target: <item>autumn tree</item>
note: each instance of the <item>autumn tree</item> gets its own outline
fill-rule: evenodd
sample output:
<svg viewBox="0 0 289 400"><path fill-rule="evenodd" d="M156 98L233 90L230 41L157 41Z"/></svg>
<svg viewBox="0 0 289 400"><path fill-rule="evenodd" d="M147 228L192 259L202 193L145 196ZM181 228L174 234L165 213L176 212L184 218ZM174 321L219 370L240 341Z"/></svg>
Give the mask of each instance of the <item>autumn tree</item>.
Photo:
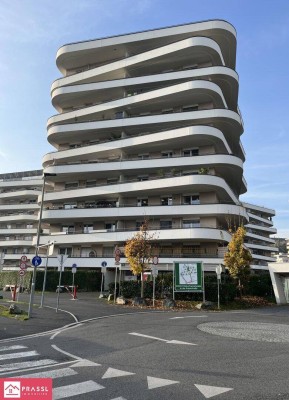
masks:
<svg viewBox="0 0 289 400"><path fill-rule="evenodd" d="M127 240L124 250L125 255L130 266L130 268L134 275L138 275L141 274L141 297L144 297L144 280L143 274L145 270L150 268L152 244L152 240L154 239L154 235L148 232L148 222L145 220L140 228L140 231L135 234L132 238Z"/></svg>
<svg viewBox="0 0 289 400"><path fill-rule="evenodd" d="M225 266L227 267L231 276L236 280L238 280L238 285L240 293L240 297L242 294L242 283L250 273L250 263L252 260L251 254L248 249L245 248L244 244L244 240L246 233L244 226L240 226L232 236L231 240L228 245L228 250L225 254L224 259Z"/></svg>

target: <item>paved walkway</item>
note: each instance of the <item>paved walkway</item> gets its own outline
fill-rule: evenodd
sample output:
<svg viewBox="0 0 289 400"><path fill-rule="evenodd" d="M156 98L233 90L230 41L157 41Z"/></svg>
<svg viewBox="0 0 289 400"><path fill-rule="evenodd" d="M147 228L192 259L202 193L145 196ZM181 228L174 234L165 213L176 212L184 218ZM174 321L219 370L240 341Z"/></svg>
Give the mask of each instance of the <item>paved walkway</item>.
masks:
<svg viewBox="0 0 289 400"><path fill-rule="evenodd" d="M137 311L137 309L130 308L108 304L107 299L99 299L99 293L94 292L88 293L78 293L78 300L72 300L71 296L67 293L61 293L59 297L59 310L56 314L57 293L49 293L45 294L44 303L44 308L39 308L41 297L37 292L34 297L34 306L32 312L32 317L28 320L24 321L20 321L15 318L10 318L0 317L0 340L3 339L38 333L60 328L60 327L79 321L100 316L131 312ZM27 311L30 297L28 294L22 293L19 296L19 303L15 303L21 309ZM10 292L3 292L3 300L0 299L0 305L4 305L9 307L10 304L15 304L11 300L11 296Z"/></svg>

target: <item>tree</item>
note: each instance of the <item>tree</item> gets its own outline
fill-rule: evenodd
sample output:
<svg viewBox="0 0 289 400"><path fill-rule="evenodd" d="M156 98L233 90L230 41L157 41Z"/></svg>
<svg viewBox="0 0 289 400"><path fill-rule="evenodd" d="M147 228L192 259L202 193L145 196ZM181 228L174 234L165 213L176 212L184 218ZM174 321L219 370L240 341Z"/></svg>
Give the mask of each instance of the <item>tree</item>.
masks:
<svg viewBox="0 0 289 400"><path fill-rule="evenodd" d="M128 262L132 271L135 276L141 274L141 297L144 297L144 283L143 274L145 270L150 268L152 243L153 238L154 240L154 235L148 233L148 222L145 220L140 228L140 231L135 234L132 238L127 240L124 251Z"/></svg>
<svg viewBox="0 0 289 400"><path fill-rule="evenodd" d="M244 244L244 240L246 233L244 226L240 226L232 236L231 240L228 245L228 251L225 253L224 260L225 265L228 269L230 274L234 279L238 280L238 285L240 293L240 298L242 295L242 284L246 278L250 273L250 263L252 259L251 253L245 248Z"/></svg>

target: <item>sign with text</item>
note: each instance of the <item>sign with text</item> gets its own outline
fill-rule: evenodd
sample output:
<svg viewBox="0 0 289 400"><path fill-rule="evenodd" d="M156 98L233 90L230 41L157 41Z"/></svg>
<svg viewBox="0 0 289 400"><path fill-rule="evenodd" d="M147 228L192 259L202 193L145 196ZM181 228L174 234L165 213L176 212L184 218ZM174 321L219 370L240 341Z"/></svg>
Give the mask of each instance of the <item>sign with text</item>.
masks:
<svg viewBox="0 0 289 400"><path fill-rule="evenodd" d="M185 262L174 262L174 292L203 292L203 273L202 262L196 262L189 261Z"/></svg>
<svg viewBox="0 0 289 400"><path fill-rule="evenodd" d="M50 378L0 378L0 399L23 399L30 400L28 399L43 400L52 400L52 379Z"/></svg>

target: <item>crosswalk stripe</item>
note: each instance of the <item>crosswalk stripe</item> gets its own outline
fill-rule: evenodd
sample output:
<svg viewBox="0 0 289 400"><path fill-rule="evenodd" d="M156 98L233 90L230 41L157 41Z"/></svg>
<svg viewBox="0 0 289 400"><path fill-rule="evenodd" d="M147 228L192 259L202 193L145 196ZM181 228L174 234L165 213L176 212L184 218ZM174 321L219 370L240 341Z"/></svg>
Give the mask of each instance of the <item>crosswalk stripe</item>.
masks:
<svg viewBox="0 0 289 400"><path fill-rule="evenodd" d="M18 358L30 357L39 355L39 353L35 351L26 351L28 352L23 352L7 354L0 355L0 361L2 360L6 360Z"/></svg>
<svg viewBox="0 0 289 400"><path fill-rule="evenodd" d="M17 370L35 367L49 365L56 364L56 361L48 359L42 359L44 360L39 360L23 362L14 363L6 364L3 368L3 363L1 368L0 366L0 373L3 372Z"/></svg>
<svg viewBox="0 0 289 400"><path fill-rule="evenodd" d="M65 386L63 386L53 389L53 399L56 400L74 396L77 396L86 393L92 392L98 390L103 389L106 387L100 385L95 382L91 380L88 381L79 383Z"/></svg>
<svg viewBox="0 0 289 400"><path fill-rule="evenodd" d="M4 346L0 347L0 350L1 352L4 351L17 350L27 348L26 346L18 345L14 345L10 346Z"/></svg>
<svg viewBox="0 0 289 400"><path fill-rule="evenodd" d="M77 375L77 372L70 368L64 368L60 369L52 370L49 371L39 372L31 374L25 374L17 377L34 378L50 378L54 379L59 378L70 376Z"/></svg>

